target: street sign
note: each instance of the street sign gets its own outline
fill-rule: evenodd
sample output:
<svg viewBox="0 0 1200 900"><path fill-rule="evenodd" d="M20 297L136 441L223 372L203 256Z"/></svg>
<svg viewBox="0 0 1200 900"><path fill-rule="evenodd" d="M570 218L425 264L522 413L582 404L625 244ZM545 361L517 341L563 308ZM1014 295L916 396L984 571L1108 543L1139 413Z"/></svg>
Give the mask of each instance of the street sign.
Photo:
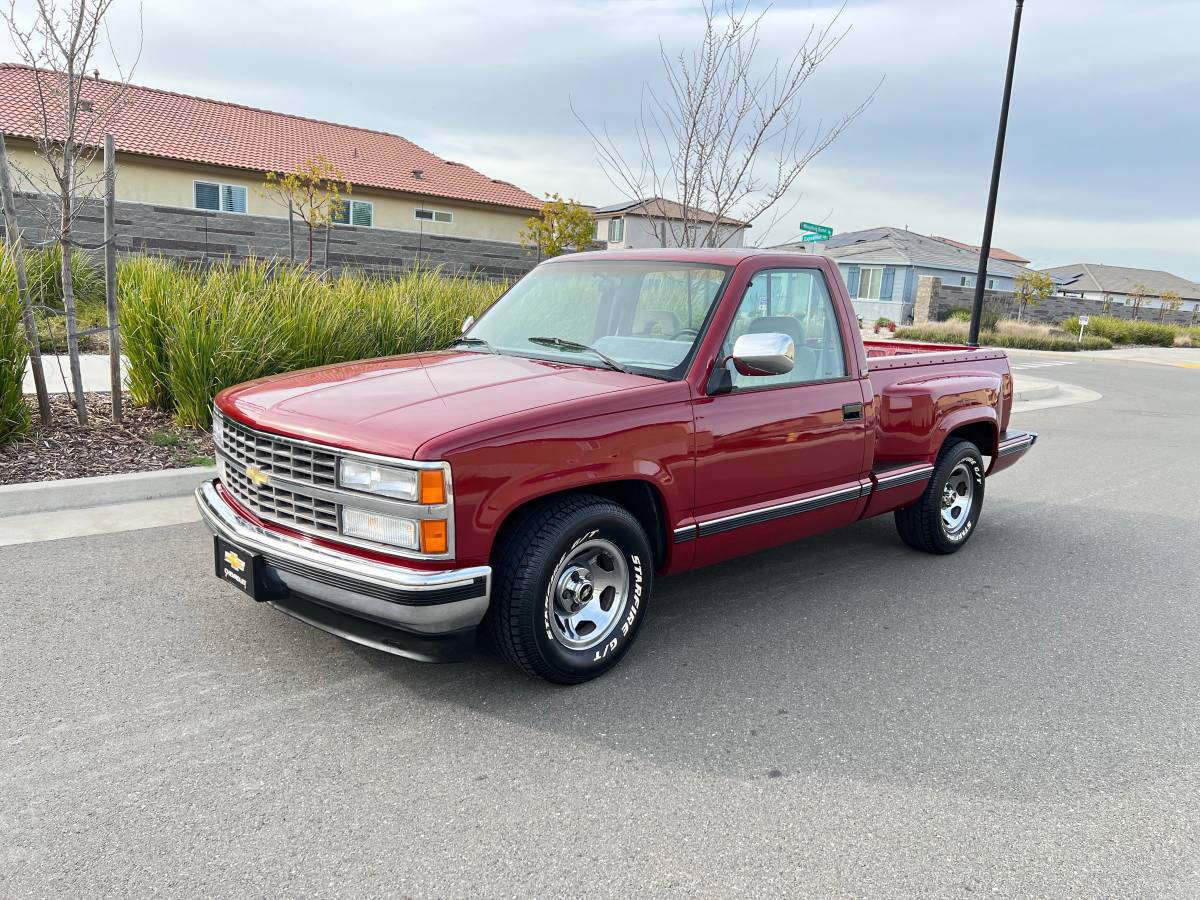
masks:
<svg viewBox="0 0 1200 900"><path fill-rule="evenodd" d="M1089 321L1089 316L1085 315L1081 315L1079 318L1080 324L1084 326L1088 325Z"/></svg>
<svg viewBox="0 0 1200 900"><path fill-rule="evenodd" d="M805 242L825 241L830 235L818 234L810 234L803 234L800 241Z"/></svg>
<svg viewBox="0 0 1200 900"><path fill-rule="evenodd" d="M1080 327L1077 342L1081 342L1084 331L1089 321L1089 317L1086 315L1080 315L1079 318Z"/></svg>
<svg viewBox="0 0 1200 900"><path fill-rule="evenodd" d="M833 229L827 226L817 224L805 221L801 221L800 226L802 231L814 232L824 238L830 237L833 233Z"/></svg>

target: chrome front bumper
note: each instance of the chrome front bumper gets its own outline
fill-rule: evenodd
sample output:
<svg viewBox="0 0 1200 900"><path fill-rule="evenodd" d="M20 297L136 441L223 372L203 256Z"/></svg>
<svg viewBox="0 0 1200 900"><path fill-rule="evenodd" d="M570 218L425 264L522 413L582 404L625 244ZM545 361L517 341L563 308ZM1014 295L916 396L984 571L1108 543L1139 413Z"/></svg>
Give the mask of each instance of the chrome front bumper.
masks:
<svg viewBox="0 0 1200 900"><path fill-rule="evenodd" d="M431 658L428 653L406 650L401 640L389 640L389 628L430 639L471 629L482 620L489 604L491 568L487 566L438 571L422 571L391 563L383 563L298 540L265 529L241 516L219 493L213 481L200 484L195 496L203 521L212 533L247 551L261 555L274 583L286 585L285 596L268 601L284 612L324 630L385 651L418 658Z"/></svg>

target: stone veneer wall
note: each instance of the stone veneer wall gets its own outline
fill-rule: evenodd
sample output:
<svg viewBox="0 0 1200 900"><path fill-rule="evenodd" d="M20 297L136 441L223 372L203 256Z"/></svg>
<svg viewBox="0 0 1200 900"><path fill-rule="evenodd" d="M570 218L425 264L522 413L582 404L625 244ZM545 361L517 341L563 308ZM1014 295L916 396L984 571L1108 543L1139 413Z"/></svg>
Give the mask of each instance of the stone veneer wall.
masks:
<svg viewBox="0 0 1200 900"><path fill-rule="evenodd" d="M914 307L914 324L922 324L941 320L948 311L957 307L971 307L975 289L943 284L939 278L928 276L919 277ZM1022 319L1035 322L1056 323L1077 315L1106 315L1124 319L1132 319L1133 308L1115 303L1106 311L1101 301L1057 296L1051 296L1036 307L1026 307ZM984 294L985 309L996 312L1002 317L1016 317L1016 306L1014 295L1009 292L986 290ZM1194 324L1192 311L1180 310L1166 313L1164 322L1183 325ZM1139 320L1157 323L1160 310L1156 308L1141 307Z"/></svg>
<svg viewBox="0 0 1200 900"><path fill-rule="evenodd" d="M279 218L215 212L119 201L116 210L117 247L121 253L142 253L196 261L231 259L289 257L287 221ZM517 244L478 239L338 225L331 230L328 243L328 269L355 269L382 274L410 270L418 261L424 266L442 267L447 271L499 280L517 279L535 266L539 260ZM28 243L35 244L46 238L46 199L36 195L21 194L16 197L18 220ZM85 248L100 247L103 237L102 205L96 200L83 200L75 224L76 239ZM294 228L297 261L303 261L307 254L307 229L299 221ZM326 243L323 230L314 235L313 264L324 268Z"/></svg>

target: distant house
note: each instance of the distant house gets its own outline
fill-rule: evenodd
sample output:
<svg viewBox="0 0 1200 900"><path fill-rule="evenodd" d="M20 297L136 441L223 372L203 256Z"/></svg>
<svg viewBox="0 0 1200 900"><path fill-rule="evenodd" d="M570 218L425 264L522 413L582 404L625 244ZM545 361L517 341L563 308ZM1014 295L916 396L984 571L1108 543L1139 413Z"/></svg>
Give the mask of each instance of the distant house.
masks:
<svg viewBox="0 0 1200 900"><path fill-rule="evenodd" d="M457 269L479 269L505 277L524 272L535 262L518 243L527 218L541 209L542 201L518 187L438 156L400 136L131 84L112 125L117 155L118 244L119 248L191 258L288 254L287 207L260 192L267 171L289 172L321 155L353 186L327 244L331 264L380 268L402 267L419 259ZM15 179L27 207L36 194L45 165L35 152L38 70L16 64L0 64L0 125L14 166L32 177ZM81 87L85 101L100 106L121 88L114 82L88 77ZM79 218L79 232L85 242L99 242L99 234L89 235L86 217ZM20 215L24 228L32 227L38 217Z"/></svg>
<svg viewBox="0 0 1200 900"><path fill-rule="evenodd" d="M990 250L989 257L1001 261L1012 262L1021 266L1028 266L1031 261L1010 251L993 246ZM981 248L977 245L972 245L941 236L930 236L937 240L942 241L953 246L978 254Z"/></svg>
<svg viewBox="0 0 1200 900"><path fill-rule="evenodd" d="M1200 284L1164 271L1124 267L1090 263L1079 263L1070 265L1053 267L1042 270L1052 278L1056 285L1055 295L1093 301L1110 306L1132 306L1131 296L1139 284L1144 289L1147 298L1142 305L1143 309L1161 309L1161 295L1169 290L1177 293L1182 301L1179 312L1192 313L1200 310Z"/></svg>
<svg viewBox="0 0 1200 900"><path fill-rule="evenodd" d="M835 235L823 243L783 245L787 249L819 253L836 260L858 314L868 321L884 316L902 324L912 318L918 279L922 276L936 276L946 285L974 288L980 255L943 239L930 237L893 227L882 227ZM987 268L987 289L1011 292L1014 288L1014 277L1025 269L1018 264L991 256Z"/></svg>
<svg viewBox="0 0 1200 900"><path fill-rule="evenodd" d="M611 249L629 249L685 246L683 236L686 228L698 232L698 239L702 240L719 217L706 211L687 208L674 201L656 197L611 205L592 210L596 221L596 241ZM743 247L743 233L751 226L747 223L730 217L720 217L719 223L703 246L724 247Z"/></svg>

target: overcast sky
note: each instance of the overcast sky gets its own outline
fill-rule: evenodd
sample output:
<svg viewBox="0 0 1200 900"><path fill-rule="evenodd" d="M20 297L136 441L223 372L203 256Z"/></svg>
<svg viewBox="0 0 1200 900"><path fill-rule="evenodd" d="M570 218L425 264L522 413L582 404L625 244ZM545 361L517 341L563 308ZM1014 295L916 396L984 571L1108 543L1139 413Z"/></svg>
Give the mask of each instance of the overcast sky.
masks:
<svg viewBox="0 0 1200 900"><path fill-rule="evenodd" d="M540 195L553 190L599 206L623 199L598 168L589 140L569 108L618 136L628 134L644 83L662 84L657 39L671 49L695 46L703 23L692 0L596 0L592 2L421 0L254 2L240 0L147 0L144 6L144 49L135 82L392 132ZM1026 0L994 242L1045 265L1088 262L1160 268L1200 281L1200 3L1188 0ZM801 198L795 212L769 232L755 230L758 244L791 239L801 218L825 222L842 231L889 224L977 243L980 239L1013 7L1011 0L848 0L842 19L852 30L808 86L804 110L813 123L854 107L883 78L876 100L843 137L806 169L793 191ZM762 57L784 56L812 23L826 24L838 9L833 3L777 2L768 13ZM118 48L128 56L138 8L134 0L117 0L110 20Z"/></svg>

